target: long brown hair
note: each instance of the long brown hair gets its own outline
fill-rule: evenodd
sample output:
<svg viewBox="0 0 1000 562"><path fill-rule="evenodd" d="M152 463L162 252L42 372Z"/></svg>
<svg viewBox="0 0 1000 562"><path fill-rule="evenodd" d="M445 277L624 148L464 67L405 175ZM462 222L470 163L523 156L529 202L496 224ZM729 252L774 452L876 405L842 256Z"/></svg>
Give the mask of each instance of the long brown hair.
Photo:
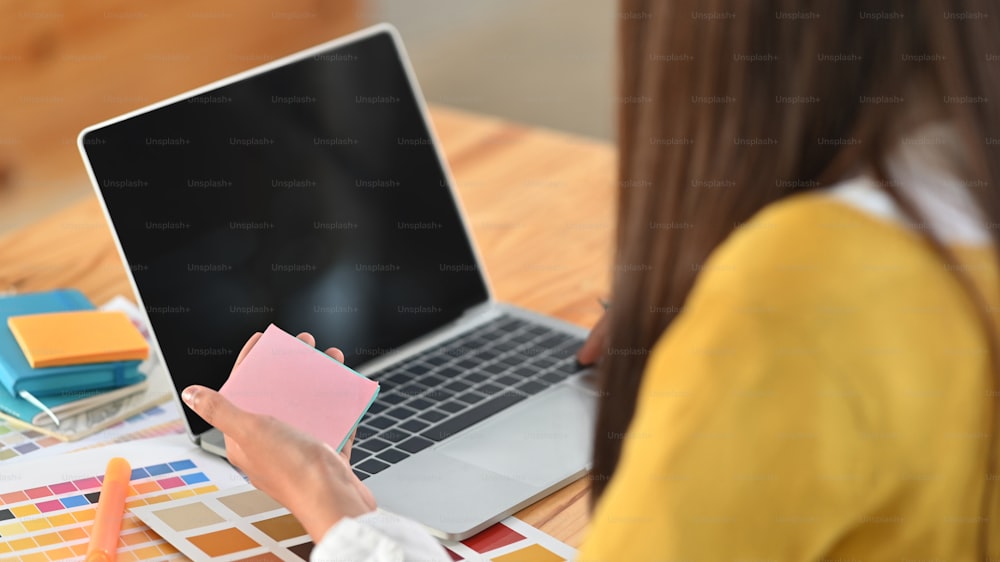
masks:
<svg viewBox="0 0 1000 562"><path fill-rule="evenodd" d="M924 222L913 204L887 179L886 156L909 130L930 120L949 119L965 141L969 190L988 224L1000 224L1000 115L994 98L1000 98L1000 62L990 62L989 55L1000 56L1000 15L989 10L968 1L914 2L906 0L761 0L622 0L620 4L619 186L618 223L607 353L598 370L602 397L594 446L593 502L601 497L618 463L623 437L633 417L637 394L649 351L682 309L702 263L733 229L769 204L793 194L825 187L865 169L873 170L887 192L916 225ZM993 390L1000 385L996 332L982 297L961 267L950 267L976 303L991 344ZM984 466L982 551L985 556L996 450L996 392L990 394L991 417L989 466ZM921 229L928 245L949 265L958 261L927 229ZM986 103L946 103L978 96ZM996 230L990 229L996 247L1000 248Z"/></svg>

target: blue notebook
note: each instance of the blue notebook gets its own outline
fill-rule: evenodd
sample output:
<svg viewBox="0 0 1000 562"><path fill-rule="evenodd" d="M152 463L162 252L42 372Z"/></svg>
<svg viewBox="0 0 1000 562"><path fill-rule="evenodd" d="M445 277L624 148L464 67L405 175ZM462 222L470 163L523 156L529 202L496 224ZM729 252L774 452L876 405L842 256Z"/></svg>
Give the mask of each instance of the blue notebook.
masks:
<svg viewBox="0 0 1000 562"><path fill-rule="evenodd" d="M97 391L101 394L87 393L75 393L67 395L55 395L43 397L40 401L56 416L61 419L74 416L87 411L99 408L107 404L146 390L149 386L143 382L116 389ZM48 412L20 397L11 394L0 386L0 413L17 419L29 424L36 425L44 423L43 418L47 416Z"/></svg>
<svg viewBox="0 0 1000 562"><path fill-rule="evenodd" d="M34 369L29 364L7 324L7 317L40 313L81 310L91 310L95 308L83 294L74 289L62 289L52 291L26 294L0 298L0 385L13 396L17 396L24 390L37 397L59 395L65 397L66 393L114 388L141 382L146 377L137 370L141 361L125 361L42 368Z"/></svg>

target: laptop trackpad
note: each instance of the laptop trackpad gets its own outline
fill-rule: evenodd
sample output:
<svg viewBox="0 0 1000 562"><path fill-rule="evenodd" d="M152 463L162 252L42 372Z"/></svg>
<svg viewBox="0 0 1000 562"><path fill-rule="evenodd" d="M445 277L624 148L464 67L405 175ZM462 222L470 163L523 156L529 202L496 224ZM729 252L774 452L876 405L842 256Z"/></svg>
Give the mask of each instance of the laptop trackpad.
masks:
<svg viewBox="0 0 1000 562"><path fill-rule="evenodd" d="M507 412L501 413L462 433L435 450L439 453L535 487L547 487L590 465L592 445L592 431L595 421L595 396L575 386L561 385Z"/></svg>
<svg viewBox="0 0 1000 562"><path fill-rule="evenodd" d="M452 540L463 539L485 528L499 518L536 499L551 487L566 483L590 466L591 437L595 413L595 397L590 391L564 384L496 415L460 434L444 444L433 447L365 480L382 508L421 522L439 536Z"/></svg>

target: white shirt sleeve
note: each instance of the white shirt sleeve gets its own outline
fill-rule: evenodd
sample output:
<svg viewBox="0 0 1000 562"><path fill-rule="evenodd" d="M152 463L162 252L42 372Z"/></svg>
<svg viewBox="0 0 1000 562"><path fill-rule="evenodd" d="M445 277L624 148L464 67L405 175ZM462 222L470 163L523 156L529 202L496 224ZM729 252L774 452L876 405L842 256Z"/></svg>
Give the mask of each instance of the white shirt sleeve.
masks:
<svg viewBox="0 0 1000 562"><path fill-rule="evenodd" d="M345 560L364 562L451 562L451 558L439 543L416 522L382 511L376 510L356 518L344 517L327 532L311 553L310 562L339 562Z"/></svg>

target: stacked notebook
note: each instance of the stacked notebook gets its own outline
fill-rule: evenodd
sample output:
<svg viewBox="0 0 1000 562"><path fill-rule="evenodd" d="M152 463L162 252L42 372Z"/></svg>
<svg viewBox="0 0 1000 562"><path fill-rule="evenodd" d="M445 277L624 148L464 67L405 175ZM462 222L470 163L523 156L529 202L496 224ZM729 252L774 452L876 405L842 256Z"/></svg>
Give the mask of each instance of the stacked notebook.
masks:
<svg viewBox="0 0 1000 562"><path fill-rule="evenodd" d="M136 408L149 408L151 400L134 400L149 387L146 375L140 367L149 354L149 346L133 319L123 311L99 310L77 290L64 289L0 298L0 412L4 417L63 439L74 439L91 432L80 427L79 417L114 404L131 404ZM72 433L59 433L64 420L72 420ZM116 409L119 414L132 415L138 411Z"/></svg>

